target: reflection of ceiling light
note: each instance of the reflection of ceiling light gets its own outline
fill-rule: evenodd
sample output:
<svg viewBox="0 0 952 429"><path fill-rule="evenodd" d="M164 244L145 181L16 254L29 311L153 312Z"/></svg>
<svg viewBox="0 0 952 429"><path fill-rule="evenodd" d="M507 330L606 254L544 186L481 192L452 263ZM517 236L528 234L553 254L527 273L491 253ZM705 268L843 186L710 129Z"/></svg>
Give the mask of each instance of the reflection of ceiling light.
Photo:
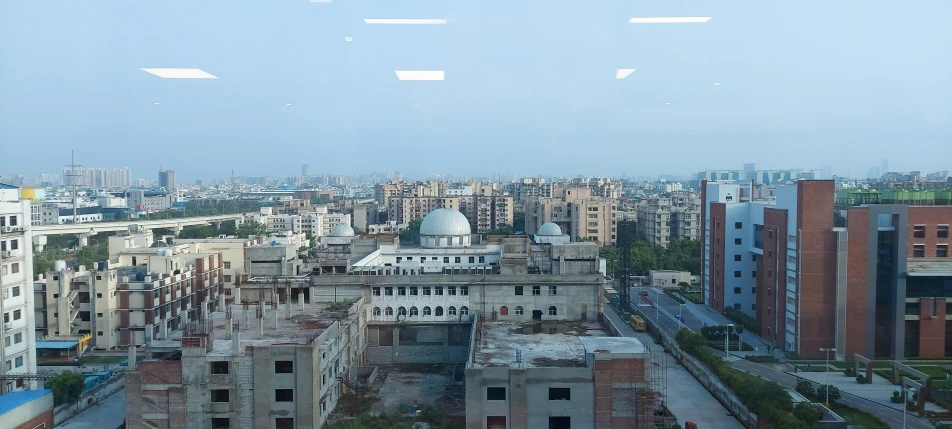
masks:
<svg viewBox="0 0 952 429"><path fill-rule="evenodd" d="M352 37L349 37L345 36L344 38L345 42L350 42L352 41Z"/></svg>
<svg viewBox="0 0 952 429"><path fill-rule="evenodd" d="M291 106L291 104L289 103L287 103L286 106Z"/></svg>
<svg viewBox="0 0 952 429"><path fill-rule="evenodd" d="M431 81L439 80L440 81L444 80L445 74L443 70L396 70L395 73L399 80Z"/></svg>
<svg viewBox="0 0 952 429"><path fill-rule="evenodd" d="M672 104L669 102L664 103L667 105L668 105Z"/></svg>
<svg viewBox="0 0 952 429"><path fill-rule="evenodd" d="M160 103L159 102L155 102L154 105L160 105Z"/></svg>
<svg viewBox="0 0 952 429"><path fill-rule="evenodd" d="M310 0L310 2L319 3L330 3L333 1L331 0Z"/></svg>
<svg viewBox="0 0 952 429"><path fill-rule="evenodd" d="M196 79L217 79L217 77L199 69L183 68L141 68L142 71L164 78Z"/></svg>
<svg viewBox="0 0 952 429"><path fill-rule="evenodd" d="M720 86L720 83L719 82L715 82L714 85L715 86Z"/></svg>
<svg viewBox="0 0 952 429"><path fill-rule="evenodd" d="M444 19L364 19L366 24L392 24L415 25L429 25L446 24L448 20Z"/></svg>
<svg viewBox="0 0 952 429"><path fill-rule="evenodd" d="M627 77L631 74L637 70L632 68L633 69L617 69L616 74L616 79L623 79Z"/></svg>
<svg viewBox="0 0 952 429"><path fill-rule="evenodd" d="M629 23L634 24L668 23L704 23L709 21L712 17L656 17L652 18L631 18Z"/></svg>

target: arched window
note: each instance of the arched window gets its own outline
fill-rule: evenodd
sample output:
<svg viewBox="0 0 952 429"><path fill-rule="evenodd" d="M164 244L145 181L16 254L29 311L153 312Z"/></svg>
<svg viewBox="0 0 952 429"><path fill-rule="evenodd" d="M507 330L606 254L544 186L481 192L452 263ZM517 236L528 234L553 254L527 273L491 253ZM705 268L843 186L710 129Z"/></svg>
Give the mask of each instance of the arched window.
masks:
<svg viewBox="0 0 952 429"><path fill-rule="evenodd" d="M374 307L372 311L372 315L375 316L380 316L381 314L381 309L378 307Z"/></svg>
<svg viewBox="0 0 952 429"><path fill-rule="evenodd" d="M524 312L523 307L519 306L517 306L514 311L515 313L515 315L523 315Z"/></svg>
<svg viewBox="0 0 952 429"><path fill-rule="evenodd" d="M393 310L392 307L386 307L385 311L385 315L390 316L394 315L393 314Z"/></svg>
<svg viewBox="0 0 952 429"><path fill-rule="evenodd" d="M468 315L468 307L466 306L462 306L460 309L460 315Z"/></svg>
<svg viewBox="0 0 952 429"><path fill-rule="evenodd" d="M429 306L425 306L423 309L423 316L431 316L432 312L431 308Z"/></svg>
<svg viewBox="0 0 952 429"><path fill-rule="evenodd" d="M443 316L444 312L443 308L440 306L439 306L435 308L435 316Z"/></svg>
<svg viewBox="0 0 952 429"><path fill-rule="evenodd" d="M500 315L504 316L508 315L508 307L506 306L502 306L500 309Z"/></svg>
<svg viewBox="0 0 952 429"><path fill-rule="evenodd" d="M550 306L548 310L548 314L551 316L553 316L557 315L557 308L554 306Z"/></svg>
<svg viewBox="0 0 952 429"><path fill-rule="evenodd" d="M447 314L450 316L455 316L456 314L456 309L454 306L450 306L449 308L448 306Z"/></svg>
<svg viewBox="0 0 952 429"><path fill-rule="evenodd" d="M418 308L414 306L410 308L409 316L414 317L419 316L419 310L417 309Z"/></svg>
<svg viewBox="0 0 952 429"><path fill-rule="evenodd" d="M400 316L406 316L407 314L407 312L406 308L401 306L401 307L398 308L397 315Z"/></svg>

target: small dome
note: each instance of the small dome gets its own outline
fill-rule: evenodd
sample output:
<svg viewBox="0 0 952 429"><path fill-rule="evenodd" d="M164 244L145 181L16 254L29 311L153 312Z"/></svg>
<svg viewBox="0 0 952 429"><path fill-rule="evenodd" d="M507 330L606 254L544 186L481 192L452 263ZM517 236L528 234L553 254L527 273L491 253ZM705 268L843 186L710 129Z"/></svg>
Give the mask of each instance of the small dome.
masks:
<svg viewBox="0 0 952 429"><path fill-rule="evenodd" d="M556 224L551 222L547 222L540 226L536 234L542 236L559 236L563 235L561 228Z"/></svg>
<svg viewBox="0 0 952 429"><path fill-rule="evenodd" d="M330 237L353 237L355 234L354 229L350 226L346 224L340 223L342 224L338 224L331 228L330 233Z"/></svg>
<svg viewBox="0 0 952 429"><path fill-rule="evenodd" d="M429 212L424 218L420 227L420 236L467 236L471 234L471 228L468 220L461 212L451 209L442 208Z"/></svg>

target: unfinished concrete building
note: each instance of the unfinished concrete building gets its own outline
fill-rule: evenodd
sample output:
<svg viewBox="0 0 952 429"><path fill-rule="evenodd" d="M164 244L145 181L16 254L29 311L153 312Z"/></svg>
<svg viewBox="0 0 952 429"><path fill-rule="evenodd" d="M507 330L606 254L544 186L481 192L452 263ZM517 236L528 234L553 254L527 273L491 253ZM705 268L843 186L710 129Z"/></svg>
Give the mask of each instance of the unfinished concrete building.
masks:
<svg viewBox="0 0 952 429"><path fill-rule="evenodd" d="M664 392L663 366L656 364L645 346L635 337L608 337L598 324L573 322L545 322L535 325L515 325L508 323L476 321L473 328L475 340L466 368L466 424L468 429L543 428L557 429L614 428L634 429L664 427L656 425L655 411L659 408Z"/></svg>

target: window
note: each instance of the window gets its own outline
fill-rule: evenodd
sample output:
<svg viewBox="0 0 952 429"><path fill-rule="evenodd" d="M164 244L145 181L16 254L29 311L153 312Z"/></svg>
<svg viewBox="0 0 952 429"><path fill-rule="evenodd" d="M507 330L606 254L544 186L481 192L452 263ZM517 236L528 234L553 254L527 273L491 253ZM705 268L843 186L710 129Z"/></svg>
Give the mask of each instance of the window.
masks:
<svg viewBox="0 0 952 429"><path fill-rule="evenodd" d="M914 232L913 237L916 238L925 238L926 231L924 230L926 229L925 225L914 225Z"/></svg>
<svg viewBox="0 0 952 429"><path fill-rule="evenodd" d="M391 287L385 287L385 295L388 296L393 296L393 288Z"/></svg>
<svg viewBox="0 0 952 429"><path fill-rule="evenodd" d="M387 316L391 316L393 315L393 311L392 307L387 307L385 310L385 315Z"/></svg>
<svg viewBox="0 0 952 429"><path fill-rule="evenodd" d="M524 311L523 307L519 306L518 306L516 307L515 308L515 315L523 315Z"/></svg>
<svg viewBox="0 0 952 429"><path fill-rule="evenodd" d="M275 373L294 373L294 361L274 361L274 367Z"/></svg>
<svg viewBox="0 0 952 429"><path fill-rule="evenodd" d="M15 362L14 367L17 368L22 367L24 361L22 356L20 356L15 358Z"/></svg>
<svg viewBox="0 0 952 429"><path fill-rule="evenodd" d="M925 256L925 245L923 244L915 244L913 248L913 257L920 258Z"/></svg>
<svg viewBox="0 0 952 429"><path fill-rule="evenodd" d="M743 223L741 222L735 222L735 229L742 229L743 227Z"/></svg>
<svg viewBox="0 0 952 429"><path fill-rule="evenodd" d="M12 289L12 297L16 297L20 296L21 292L20 286L14 286Z"/></svg>
<svg viewBox="0 0 952 429"><path fill-rule="evenodd" d="M381 296L381 292L380 287L372 287L372 295L375 296Z"/></svg>
<svg viewBox="0 0 952 429"><path fill-rule="evenodd" d="M226 282L231 282L232 280L232 276L230 275L223 275L223 281Z"/></svg>
<svg viewBox="0 0 952 429"><path fill-rule="evenodd" d="M550 416L549 420L548 429L571 429L571 417L567 416Z"/></svg>
<svg viewBox="0 0 952 429"><path fill-rule="evenodd" d="M754 303L752 304L751 305L751 310L756 310L756 304Z"/></svg>
<svg viewBox="0 0 952 429"><path fill-rule="evenodd" d="M949 225L938 225L937 228L937 238L949 238Z"/></svg>
<svg viewBox="0 0 952 429"><path fill-rule="evenodd" d="M211 402L218 403L225 403L229 402L229 393L230 393L228 389L216 389L210 391Z"/></svg>
<svg viewBox="0 0 952 429"><path fill-rule="evenodd" d="M479 256L478 258L478 262L481 263L485 263L485 256Z"/></svg>
<svg viewBox="0 0 952 429"><path fill-rule="evenodd" d="M434 295L441 296L443 295L443 287L437 286L438 287L434 287Z"/></svg>
<svg viewBox="0 0 952 429"><path fill-rule="evenodd" d="M226 261L222 264L224 264L224 269L231 269L231 263L230 261Z"/></svg>
<svg viewBox="0 0 952 429"><path fill-rule="evenodd" d="M19 240L18 240L15 239L10 241L10 250L17 250L19 247Z"/></svg>
<svg viewBox="0 0 952 429"><path fill-rule="evenodd" d="M407 312L406 308L401 306L401 307L398 308L397 313L398 316L406 316L407 314Z"/></svg>
<svg viewBox="0 0 952 429"><path fill-rule="evenodd" d="M475 263L475 258L474 256L470 256L469 258L468 256L468 261L470 264Z"/></svg>
<svg viewBox="0 0 952 429"><path fill-rule="evenodd" d="M430 287L426 286L421 288L422 290L422 295L426 296L430 296L431 295L431 291Z"/></svg>
<svg viewBox="0 0 952 429"><path fill-rule="evenodd" d="M417 296L418 294L418 288L416 287L410 287L410 295L413 296Z"/></svg>
<svg viewBox="0 0 952 429"><path fill-rule="evenodd" d="M415 317L419 316L419 312L417 308L417 307L414 306L410 308L409 314L411 317Z"/></svg>
<svg viewBox="0 0 952 429"><path fill-rule="evenodd" d="M772 278L772 269L768 269L768 278Z"/></svg>
<svg viewBox="0 0 952 429"><path fill-rule="evenodd" d="M275 418L275 429L295 429L294 418Z"/></svg>
<svg viewBox="0 0 952 429"><path fill-rule="evenodd" d="M741 271L734 271L734 277L736 278L740 278L741 276Z"/></svg>
<svg viewBox="0 0 952 429"><path fill-rule="evenodd" d="M734 260L739 262L740 261L742 260L742 256L738 254L739 255L734 255Z"/></svg>
<svg viewBox="0 0 952 429"><path fill-rule="evenodd" d="M757 271L752 271L751 273L753 278L756 278L757 276Z"/></svg>
<svg viewBox="0 0 952 429"><path fill-rule="evenodd" d="M454 262L458 264L461 263L461 257L458 256L454 258Z"/></svg>
<svg viewBox="0 0 952 429"><path fill-rule="evenodd" d="M21 333L18 333L14 334L13 344L18 344L22 342L23 340L23 334Z"/></svg>
<svg viewBox="0 0 952 429"><path fill-rule="evenodd" d="M518 296L524 295L523 294L523 286L515 286L514 289L514 294Z"/></svg>
<svg viewBox="0 0 952 429"><path fill-rule="evenodd" d="M431 316L432 314L432 310L429 306L425 306L423 309L423 316Z"/></svg>
<svg viewBox="0 0 952 429"><path fill-rule="evenodd" d="M468 308L467 306L463 306L461 307L459 312L461 316L462 316L468 315Z"/></svg>
<svg viewBox="0 0 952 429"><path fill-rule="evenodd" d="M20 269L20 267L19 263L12 263L11 266L11 274L14 274L19 273Z"/></svg>
<svg viewBox="0 0 952 429"><path fill-rule="evenodd" d="M449 261L449 257L444 257L443 259L443 263L447 263L448 265Z"/></svg>
<svg viewBox="0 0 952 429"><path fill-rule="evenodd" d="M537 296L541 295L541 287L539 286L532 286L532 294L533 296Z"/></svg>
<svg viewBox="0 0 952 429"><path fill-rule="evenodd" d="M498 400L499 401L506 401L506 389L503 387L487 387L487 400L492 401Z"/></svg>
<svg viewBox="0 0 952 429"><path fill-rule="evenodd" d="M230 429L230 420L227 418L211 418L211 429Z"/></svg>
<svg viewBox="0 0 952 429"><path fill-rule="evenodd" d="M456 287L454 286L448 286L447 289L447 295L454 296L456 295Z"/></svg>
<svg viewBox="0 0 952 429"><path fill-rule="evenodd" d="M455 306L450 306L449 308L448 306L447 314L450 316L455 316L456 314L456 310Z"/></svg>
<svg viewBox="0 0 952 429"><path fill-rule="evenodd" d="M751 290L751 294L756 294L756 289L757 289L756 287L752 287Z"/></svg>
<svg viewBox="0 0 952 429"><path fill-rule="evenodd" d="M398 263L402 262L403 258L401 257L396 257L396 262Z"/></svg>
<svg viewBox="0 0 952 429"><path fill-rule="evenodd" d="M378 307L374 307L372 311L372 315L375 316L380 316L381 314L381 309Z"/></svg>
<svg viewBox="0 0 952 429"><path fill-rule="evenodd" d="M949 247L948 245L937 245L936 250L936 257L948 257L949 255L948 251ZM14 296L16 296L17 295L16 290Z"/></svg>
<svg viewBox="0 0 952 429"><path fill-rule="evenodd" d="M548 293L548 295L553 296L557 295L557 286L549 286Z"/></svg>
<svg viewBox="0 0 952 429"><path fill-rule="evenodd" d="M229 374L229 361L214 361L210 363L210 374Z"/></svg>
<svg viewBox="0 0 952 429"><path fill-rule="evenodd" d="M734 302L733 307L735 310L740 310L741 306L740 303L735 303Z"/></svg>
<svg viewBox="0 0 952 429"><path fill-rule="evenodd" d="M275 402L293 402L294 394L292 389L275 389Z"/></svg>
<svg viewBox="0 0 952 429"><path fill-rule="evenodd" d="M557 314L557 308L554 306L550 306L548 310L548 314L551 316L556 316Z"/></svg>
<svg viewBox="0 0 952 429"><path fill-rule="evenodd" d="M741 292L741 288L739 287L734 287L734 294L740 294Z"/></svg>
<svg viewBox="0 0 952 429"><path fill-rule="evenodd" d="M468 296L468 286L460 286L460 295L463 296Z"/></svg>
<svg viewBox="0 0 952 429"><path fill-rule="evenodd" d="M737 245L741 245L742 243L742 239L740 238L735 238L734 242L736 246Z"/></svg>
<svg viewBox="0 0 952 429"><path fill-rule="evenodd" d="M407 293L406 288L407 287L399 287L397 288L398 292L398 295L401 296L406 296Z"/></svg>
<svg viewBox="0 0 952 429"><path fill-rule="evenodd" d="M556 400L571 400L571 392L570 388L549 388L549 401Z"/></svg>
<svg viewBox="0 0 952 429"><path fill-rule="evenodd" d="M21 310L18 309L13 311L13 321L20 320L22 316Z"/></svg>
<svg viewBox="0 0 952 429"><path fill-rule="evenodd" d="M435 316L442 316L444 315L444 311L442 307L441 306L437 306L435 309Z"/></svg>

